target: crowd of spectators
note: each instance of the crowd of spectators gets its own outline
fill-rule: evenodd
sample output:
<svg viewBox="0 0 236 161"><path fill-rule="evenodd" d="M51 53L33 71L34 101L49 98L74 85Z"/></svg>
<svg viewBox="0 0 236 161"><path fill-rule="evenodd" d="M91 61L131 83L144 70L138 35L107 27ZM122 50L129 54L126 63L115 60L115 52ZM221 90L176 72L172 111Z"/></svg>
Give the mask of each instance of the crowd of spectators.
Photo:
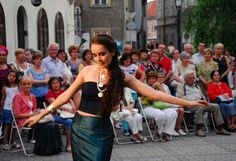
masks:
<svg viewBox="0 0 236 161"><path fill-rule="evenodd" d="M216 134L231 135L225 129L231 132L236 131L235 121L236 117L236 109L234 91L236 88L236 65L235 60L230 49L224 50L224 45L220 43L215 44L213 49L205 47L204 43L200 42L197 48L198 52L194 54L192 44L185 44L182 52L174 48L169 52L165 44L159 44L149 52L147 49L134 50L131 45L126 44L119 60L121 69L157 90L182 98L189 100L196 100L203 99L210 102L208 107L182 107L162 102L154 102L148 98L142 98L145 115L149 118L155 120L154 124L157 128L157 134L162 142L172 140L172 136L184 136L188 135L182 129L182 123L185 110L193 112L193 124L196 130L196 136L203 137L207 135L202 131L204 115L207 112L212 113L217 127ZM0 46L0 98L1 102L0 111L3 116L2 121L4 125L3 134L4 132L3 149L7 150L12 146L19 148L15 141L15 136L13 136L13 144L9 145L7 140L12 123L11 112L13 112L20 126L24 123L25 119L36 114L46 107L45 105L52 103L64 90L68 88L82 69L86 66L93 65L93 55L88 48L81 53L82 61L79 57L79 47L75 45L71 45L68 49L68 54L55 43L48 44L47 55L44 59L42 52L31 49L24 49L20 48L15 51L15 61L7 63L8 49L4 46ZM137 143L145 142L147 138L143 137L141 133L143 129L142 124L142 117L137 109L140 108L137 102L139 94L132 90L127 88L123 102L120 111L114 111L111 116L118 114L123 115L119 119L113 122L115 127L124 129L124 135L129 135L131 132L131 140ZM59 140L53 140L57 153L60 152L59 146L61 139L57 134L57 124L61 124L65 126L66 140L66 151L71 152L71 140L70 133L72 118L79 106L81 92L79 90L69 102L61 107L54 114L54 119L53 123L46 123L43 129L39 123L35 128L54 131L54 136L47 136L47 140L53 137ZM44 154L38 146L35 153ZM191 120L187 120L187 124L192 127ZM118 126L120 121L123 126ZM66 116L62 115L67 112Z"/></svg>

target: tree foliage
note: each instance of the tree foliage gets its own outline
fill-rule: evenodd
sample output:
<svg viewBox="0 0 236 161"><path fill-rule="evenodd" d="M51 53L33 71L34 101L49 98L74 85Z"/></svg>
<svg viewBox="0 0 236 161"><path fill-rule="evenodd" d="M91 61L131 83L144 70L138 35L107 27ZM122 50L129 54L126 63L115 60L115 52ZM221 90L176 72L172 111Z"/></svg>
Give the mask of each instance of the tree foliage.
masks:
<svg viewBox="0 0 236 161"><path fill-rule="evenodd" d="M226 48L229 47L236 51L236 0L198 0L196 5L184 11L183 11L182 15L183 31L191 33L193 36L194 43L195 45L202 41L206 43L207 46L220 42L224 44Z"/></svg>

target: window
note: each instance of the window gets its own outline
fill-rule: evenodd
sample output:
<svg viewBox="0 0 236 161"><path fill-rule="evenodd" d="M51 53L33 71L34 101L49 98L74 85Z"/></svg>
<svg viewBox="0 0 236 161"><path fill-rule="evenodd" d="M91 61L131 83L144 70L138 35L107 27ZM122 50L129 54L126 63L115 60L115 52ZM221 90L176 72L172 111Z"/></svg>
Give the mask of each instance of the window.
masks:
<svg viewBox="0 0 236 161"><path fill-rule="evenodd" d="M21 48L27 48L26 45L26 41L28 33L27 30L27 18L26 13L24 7L21 6L18 10L17 17L17 26L18 42L18 47Z"/></svg>
<svg viewBox="0 0 236 161"><path fill-rule="evenodd" d="M111 7L111 0L90 0L90 6L93 7Z"/></svg>
<svg viewBox="0 0 236 161"><path fill-rule="evenodd" d="M109 28L91 28L91 31L92 35L91 36L93 37L100 34L104 34L111 35L111 29Z"/></svg>
<svg viewBox="0 0 236 161"><path fill-rule="evenodd" d="M38 17L38 21L37 19L38 25L37 23L38 28L37 33L38 31L38 49L42 51L45 57L47 53L47 47L49 43L48 30L48 21L46 13L44 9L41 9L39 12Z"/></svg>
<svg viewBox="0 0 236 161"><path fill-rule="evenodd" d="M6 47L6 37L5 22L5 17L3 9L1 3L0 4L0 36L1 34L0 39L0 43L1 45L5 45Z"/></svg>
<svg viewBox="0 0 236 161"><path fill-rule="evenodd" d="M55 21L55 39L56 43L58 43L61 49L65 49L65 45L64 41L65 43L64 36L64 25L63 18L61 14L62 13L58 13L56 16Z"/></svg>

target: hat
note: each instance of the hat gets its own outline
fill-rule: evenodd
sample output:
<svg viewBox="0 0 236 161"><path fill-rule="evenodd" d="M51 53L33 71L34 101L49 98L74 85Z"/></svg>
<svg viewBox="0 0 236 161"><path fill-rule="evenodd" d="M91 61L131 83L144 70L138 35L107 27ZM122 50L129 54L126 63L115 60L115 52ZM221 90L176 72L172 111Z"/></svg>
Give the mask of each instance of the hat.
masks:
<svg viewBox="0 0 236 161"><path fill-rule="evenodd" d="M0 46L0 51L5 51L6 55L8 55L8 49L4 46Z"/></svg>

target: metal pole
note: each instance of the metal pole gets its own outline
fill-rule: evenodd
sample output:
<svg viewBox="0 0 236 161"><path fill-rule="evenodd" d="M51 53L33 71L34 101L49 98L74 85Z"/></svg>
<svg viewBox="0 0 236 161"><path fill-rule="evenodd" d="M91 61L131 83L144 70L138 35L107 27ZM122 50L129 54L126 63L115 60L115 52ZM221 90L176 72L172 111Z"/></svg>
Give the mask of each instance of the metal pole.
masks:
<svg viewBox="0 0 236 161"><path fill-rule="evenodd" d="M181 7L179 8L177 8L177 30L178 44L178 49L181 53L181 41L180 28L180 19Z"/></svg>
<svg viewBox="0 0 236 161"><path fill-rule="evenodd" d="M132 34L131 35L132 30L132 17L130 13L130 44L132 47L132 38L131 40Z"/></svg>
<svg viewBox="0 0 236 161"><path fill-rule="evenodd" d="M163 41L164 45L166 42L166 38L165 37L166 33L165 29L166 31L165 26L165 22L166 24L165 20L166 22L165 15L165 0L163 0Z"/></svg>

